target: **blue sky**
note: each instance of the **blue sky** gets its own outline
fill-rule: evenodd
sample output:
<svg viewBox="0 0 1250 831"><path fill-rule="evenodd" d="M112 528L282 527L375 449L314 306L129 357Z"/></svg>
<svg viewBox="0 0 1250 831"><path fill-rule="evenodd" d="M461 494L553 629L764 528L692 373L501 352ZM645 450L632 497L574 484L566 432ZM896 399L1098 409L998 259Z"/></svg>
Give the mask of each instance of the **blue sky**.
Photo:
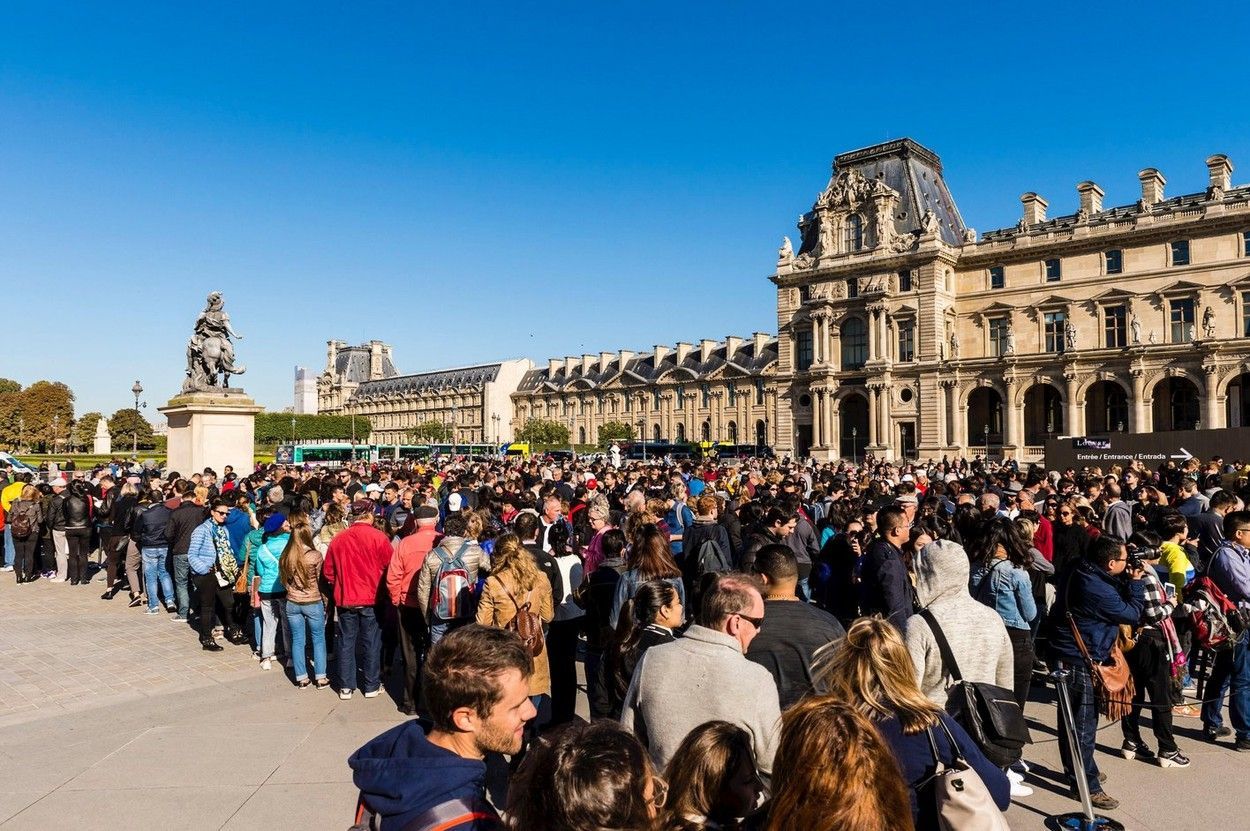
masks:
<svg viewBox="0 0 1250 831"><path fill-rule="evenodd" d="M224 290L248 371L239 383L272 410L291 404L293 366L323 367L326 339L389 341L402 372L511 357L545 358L776 329L771 273L777 245L825 184L835 153L909 135L937 152L966 223L982 231L1015 223L1022 191L1039 191L1057 215L1076 209L1075 183L1090 177L1106 189L1108 206L1135 201L1139 168L1159 167L1172 194L1203 189L1206 156L1223 151L1239 166L1233 181L1250 182L1250 130L1242 39L1250 15L1238 4L1215 9L1152 3L920 4L601 3L400 4L368 3L152 4L5 3L0 18L0 308L21 322L6 340L0 376L66 381L78 394L78 412L129 407L131 383L142 379L150 409L178 391L186 337L209 289Z"/></svg>

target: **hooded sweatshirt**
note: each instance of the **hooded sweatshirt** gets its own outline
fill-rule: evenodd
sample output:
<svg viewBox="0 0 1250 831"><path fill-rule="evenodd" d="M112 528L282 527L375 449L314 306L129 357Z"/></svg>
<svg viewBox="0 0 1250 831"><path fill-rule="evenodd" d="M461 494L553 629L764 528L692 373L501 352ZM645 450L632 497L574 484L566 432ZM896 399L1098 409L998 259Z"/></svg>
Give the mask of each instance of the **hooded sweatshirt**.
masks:
<svg viewBox="0 0 1250 831"><path fill-rule="evenodd" d="M412 720L384 732L353 753L347 762L354 772L353 779L366 805L383 819L379 831L399 831L423 813L436 806L452 800L462 799L484 803L486 767L484 761L464 758L431 743L426 736L432 725L424 720ZM499 827L493 819L481 819L445 826L446 831L492 831Z"/></svg>
<svg viewBox="0 0 1250 831"><path fill-rule="evenodd" d="M970 565L967 555L961 546L949 540L939 540L924 547L915 560L917 599L920 607L931 612L942 630L958 663L962 679L973 682L990 683L1009 689L1013 687L1013 651L1003 620L996 611L972 598L968 590ZM912 615L905 621L904 638L917 672L922 692L934 703L944 707L947 700L947 691L953 682L949 667L944 667L938 645L928 624L921 615Z"/></svg>

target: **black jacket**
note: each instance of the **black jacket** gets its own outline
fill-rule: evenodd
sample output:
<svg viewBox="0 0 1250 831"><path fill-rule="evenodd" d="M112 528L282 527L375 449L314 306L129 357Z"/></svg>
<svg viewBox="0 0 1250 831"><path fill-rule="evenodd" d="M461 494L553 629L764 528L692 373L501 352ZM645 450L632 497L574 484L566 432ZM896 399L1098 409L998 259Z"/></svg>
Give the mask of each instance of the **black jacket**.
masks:
<svg viewBox="0 0 1250 831"><path fill-rule="evenodd" d="M914 594L912 585L900 551L884 539L879 538L873 542L864 558L860 573L860 608L863 615L882 614L902 632L906 619L914 612Z"/></svg>
<svg viewBox="0 0 1250 831"><path fill-rule="evenodd" d="M77 531L91 528L91 512L87 497L69 494L65 496L61 504L61 511L63 515L63 522L62 529L68 531Z"/></svg>
<svg viewBox="0 0 1250 831"><path fill-rule="evenodd" d="M171 554L187 554L190 544L191 535L195 528L204 522L207 517L207 510L202 506L197 505L190 501L185 501L172 511L165 532Z"/></svg>
<svg viewBox="0 0 1250 831"><path fill-rule="evenodd" d="M65 516L63 505L69 493L63 493L61 494L55 494L50 497L46 506L45 515L49 530L56 531L66 531Z"/></svg>
<svg viewBox="0 0 1250 831"><path fill-rule="evenodd" d="M146 547L165 547L169 545L166 529L172 513L164 503L155 503L148 505L136 505L131 512L129 523L131 527L131 536L141 548Z"/></svg>

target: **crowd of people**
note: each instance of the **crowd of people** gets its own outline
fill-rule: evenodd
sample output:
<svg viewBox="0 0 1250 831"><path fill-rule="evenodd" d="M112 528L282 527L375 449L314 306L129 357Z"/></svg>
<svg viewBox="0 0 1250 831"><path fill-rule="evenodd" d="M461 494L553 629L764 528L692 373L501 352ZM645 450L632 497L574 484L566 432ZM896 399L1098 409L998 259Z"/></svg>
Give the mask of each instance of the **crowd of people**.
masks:
<svg viewBox="0 0 1250 831"><path fill-rule="evenodd" d="M21 585L36 581L103 586L103 598L194 627L204 650L251 647L261 670L284 667L297 688L332 688L342 700L378 697L387 681L402 713L417 715L352 754L362 829L532 829L938 829L952 804L937 778L957 770L999 811L1030 794L1027 744L1006 757L961 715L962 682L995 685L1021 710L1052 669L1072 700L1075 749L1057 721L1064 772L1076 795L1079 776L1097 809L1114 810L1094 741L1104 697L1103 669L1119 659L1135 681L1121 721L1123 756L1166 769L1191 765L1175 739L1172 716L1201 717L1204 738L1250 750L1250 668L1242 614L1250 615L1250 486L1242 463L1206 462L1054 471L975 459L902 465L757 459L734 463L658 460L615 465L601 457L573 460L463 459L351 465L335 470L281 466L189 474L116 464L41 481L3 471L4 569ZM1227 598L1229 637L1217 646L1193 616L1196 585ZM579 717L578 663L582 664L588 722ZM1142 712L1148 713L1155 748L1142 735ZM1222 721L1227 693L1232 729Z"/></svg>

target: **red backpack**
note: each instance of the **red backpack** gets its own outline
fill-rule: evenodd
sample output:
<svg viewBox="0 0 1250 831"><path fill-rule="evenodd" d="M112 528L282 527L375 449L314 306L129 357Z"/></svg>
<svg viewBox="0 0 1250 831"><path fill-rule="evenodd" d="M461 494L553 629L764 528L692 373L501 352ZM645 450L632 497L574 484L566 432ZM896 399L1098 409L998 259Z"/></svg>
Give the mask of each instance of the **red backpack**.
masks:
<svg viewBox="0 0 1250 831"><path fill-rule="evenodd" d="M1205 649L1219 651L1232 648L1246 627L1246 622L1241 611L1208 576L1198 576L1184 588L1184 597L1190 608L1189 614L1198 644Z"/></svg>

